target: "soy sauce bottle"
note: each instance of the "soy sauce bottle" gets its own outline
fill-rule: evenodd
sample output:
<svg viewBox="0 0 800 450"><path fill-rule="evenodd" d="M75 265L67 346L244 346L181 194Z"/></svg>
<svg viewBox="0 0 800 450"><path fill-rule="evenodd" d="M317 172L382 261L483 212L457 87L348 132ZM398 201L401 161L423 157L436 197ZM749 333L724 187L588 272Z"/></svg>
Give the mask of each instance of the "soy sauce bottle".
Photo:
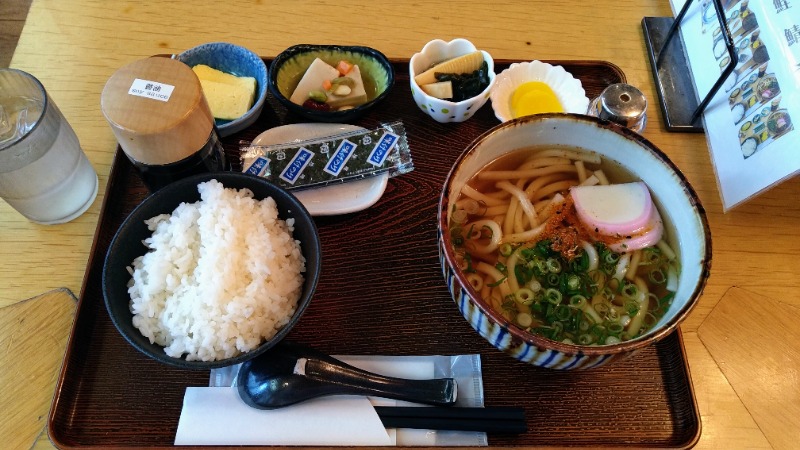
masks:
<svg viewBox="0 0 800 450"><path fill-rule="evenodd" d="M117 70L106 83L101 96L101 108L124 153L137 169L144 183L152 193L174 181L199 173L229 170L229 165L215 127L214 119L203 93L199 80L191 68L179 61L163 57L153 57L131 63Z"/></svg>

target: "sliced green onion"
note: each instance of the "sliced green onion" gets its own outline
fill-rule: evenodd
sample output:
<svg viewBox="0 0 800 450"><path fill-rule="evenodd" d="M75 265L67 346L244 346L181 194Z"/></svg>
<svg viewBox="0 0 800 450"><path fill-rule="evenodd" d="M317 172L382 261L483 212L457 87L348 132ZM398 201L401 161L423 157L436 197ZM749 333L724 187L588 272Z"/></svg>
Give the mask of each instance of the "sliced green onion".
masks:
<svg viewBox="0 0 800 450"><path fill-rule="evenodd" d="M631 299L637 299L639 292L638 286L633 283L626 283L622 288L621 292L624 297Z"/></svg>
<svg viewBox="0 0 800 450"><path fill-rule="evenodd" d="M534 278L533 273L522 264L514 264L514 274L519 284L526 284L530 280Z"/></svg>
<svg viewBox="0 0 800 450"><path fill-rule="evenodd" d="M593 285L600 287L605 285L607 278L607 274L599 270L595 270L588 273L588 275Z"/></svg>
<svg viewBox="0 0 800 450"><path fill-rule="evenodd" d="M543 257L547 257L551 251L551 240L542 240L535 245L533 249L536 255Z"/></svg>
<svg viewBox="0 0 800 450"><path fill-rule="evenodd" d="M640 265L646 265L655 264L661 261L661 250L656 247L648 247L641 250Z"/></svg>
<svg viewBox="0 0 800 450"><path fill-rule="evenodd" d="M515 314L517 312L515 303L513 297L509 295L505 297L503 302L502 305L503 310Z"/></svg>
<svg viewBox="0 0 800 450"><path fill-rule="evenodd" d="M607 303L601 302L596 302L598 303L592 305L596 312L602 316L606 315L609 310L611 309Z"/></svg>
<svg viewBox="0 0 800 450"><path fill-rule="evenodd" d="M634 283L624 278L611 278L623 255L612 251L602 243L592 243L601 261L597 269L588 270L589 256L584 249L569 259L552 249L550 239L522 245L505 243L498 247L502 262L494 266L506 277L487 286L495 287L505 281L516 281L520 288L504 297L504 315L516 325L555 340L564 340L588 342L593 345L619 342L627 338L624 329L634 316L646 314L648 309L652 310L651 316L642 317L647 321L642 324L644 331L663 314L673 294L660 298L650 292L644 300L642 290ZM649 272L645 278L648 283L664 285L673 274L669 274L661 252L657 249L643 249L641 257L652 264L643 270ZM510 257L517 261L513 267L505 265L505 259ZM485 239L487 233L481 230L479 238Z"/></svg>
<svg viewBox="0 0 800 450"><path fill-rule="evenodd" d="M599 288L592 280L587 273L581 273L579 275L581 286L581 293L587 297L593 297L597 293Z"/></svg>
<svg viewBox="0 0 800 450"><path fill-rule="evenodd" d="M569 300L569 306L575 308L579 308L583 307L586 303L586 299L584 296L580 295L573 295Z"/></svg>
<svg viewBox="0 0 800 450"><path fill-rule="evenodd" d="M523 305L529 305L533 303L535 298L533 291L527 288L520 288L515 294L515 300L519 303Z"/></svg>
<svg viewBox="0 0 800 450"><path fill-rule="evenodd" d="M582 250L579 255L573 258L573 259L570 263L571 270L574 272L586 272L589 266L589 257L585 250Z"/></svg>
<svg viewBox="0 0 800 450"><path fill-rule="evenodd" d="M563 321L568 319L571 315L571 311L569 307L565 305L560 305L556 308L555 315L559 320Z"/></svg>
<svg viewBox="0 0 800 450"><path fill-rule="evenodd" d="M555 258L548 258L546 261L546 266L548 271L552 273L560 273L562 269L562 268L561 264L559 260Z"/></svg>
<svg viewBox="0 0 800 450"><path fill-rule="evenodd" d="M507 277L508 276L505 276L495 282L487 284L488 287L496 287L506 281Z"/></svg>
<svg viewBox="0 0 800 450"><path fill-rule="evenodd" d="M464 260L466 261L467 267L465 268L465 272L473 273L476 272L472 265L471 255L467 252L464 256Z"/></svg>
<svg viewBox="0 0 800 450"><path fill-rule="evenodd" d="M616 344L621 342L621 339L616 336L610 335L608 336L607 336L604 343L607 345L611 345Z"/></svg>
<svg viewBox="0 0 800 450"><path fill-rule="evenodd" d="M672 292L668 292L666 295L659 299L659 307L660 309L664 309L664 312L669 309L669 307L676 293Z"/></svg>
<svg viewBox="0 0 800 450"><path fill-rule="evenodd" d="M541 276L548 273L548 271L545 260L542 258L537 256L528 264L532 264L531 268L533 269L536 274Z"/></svg>
<svg viewBox="0 0 800 450"><path fill-rule="evenodd" d="M592 343L593 341L593 337L588 334L582 334L578 336L578 343L581 345L587 345Z"/></svg>
<svg viewBox="0 0 800 450"><path fill-rule="evenodd" d="M619 261L620 255L609 250L603 256L603 258L606 264L613 265L617 263Z"/></svg>
<svg viewBox="0 0 800 450"><path fill-rule="evenodd" d="M564 278L563 287L564 290L569 293L574 293L579 292L582 286L581 279L578 275L574 274L566 274Z"/></svg>
<svg viewBox="0 0 800 450"><path fill-rule="evenodd" d="M667 278L663 271L660 269L655 269L651 271L650 271L648 275L649 280L654 283L657 284L663 284L665 283Z"/></svg>
<svg viewBox="0 0 800 450"><path fill-rule="evenodd" d="M617 323L611 323L607 325L607 329L610 335L618 335L624 331L624 327L621 324Z"/></svg>
<svg viewBox="0 0 800 450"><path fill-rule="evenodd" d="M657 295L653 294L655 293L650 292L647 296L647 301L648 309L654 310L658 310L660 307L660 300Z"/></svg>
<svg viewBox="0 0 800 450"><path fill-rule="evenodd" d="M545 290L544 296L547 302L551 304L556 305L560 303L562 299L562 294L557 289L549 288Z"/></svg>
<svg viewBox="0 0 800 450"><path fill-rule="evenodd" d="M597 341L603 340L599 338L604 337L607 333L606 327L601 324L595 324L590 328L589 333L590 334L598 338Z"/></svg>

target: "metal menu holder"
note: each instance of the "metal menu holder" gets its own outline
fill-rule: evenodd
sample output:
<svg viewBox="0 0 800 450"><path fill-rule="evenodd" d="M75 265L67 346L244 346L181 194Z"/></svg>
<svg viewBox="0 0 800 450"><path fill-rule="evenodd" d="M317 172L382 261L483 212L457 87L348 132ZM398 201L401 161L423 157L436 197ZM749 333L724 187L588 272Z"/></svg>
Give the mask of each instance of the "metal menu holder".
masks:
<svg viewBox="0 0 800 450"><path fill-rule="evenodd" d="M729 210L788 178L800 173L800 130L794 130L792 118L800 117L800 0L669 0L676 18L645 17L642 23L666 128L671 131L705 132L724 210Z"/></svg>
<svg viewBox="0 0 800 450"><path fill-rule="evenodd" d="M704 99L698 104L698 95L692 79L692 74L683 43L679 35L679 28L693 0L687 0L675 19L668 17L643 17L642 25L666 128L670 131L703 132L703 127L700 121L701 114L726 80L733 72L738 62L738 57L725 18L720 0L713 0L713 4L719 24L723 41L729 58L727 65Z"/></svg>

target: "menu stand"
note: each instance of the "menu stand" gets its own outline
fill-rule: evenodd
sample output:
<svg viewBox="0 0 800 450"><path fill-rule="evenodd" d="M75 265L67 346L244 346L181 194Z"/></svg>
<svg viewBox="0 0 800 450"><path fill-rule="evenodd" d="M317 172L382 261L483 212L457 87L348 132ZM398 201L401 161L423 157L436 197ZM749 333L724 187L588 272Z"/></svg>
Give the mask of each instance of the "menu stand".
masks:
<svg viewBox="0 0 800 450"><path fill-rule="evenodd" d="M666 17L644 17L642 23L646 44L667 131L684 132L704 132L700 117L708 104L728 77L734 70L738 62L738 57L725 18L720 0L712 0L729 57L729 62L704 99L698 104L699 95L694 85L683 42L680 38L675 39L682 21L693 0L686 0L678 15L674 18Z"/></svg>

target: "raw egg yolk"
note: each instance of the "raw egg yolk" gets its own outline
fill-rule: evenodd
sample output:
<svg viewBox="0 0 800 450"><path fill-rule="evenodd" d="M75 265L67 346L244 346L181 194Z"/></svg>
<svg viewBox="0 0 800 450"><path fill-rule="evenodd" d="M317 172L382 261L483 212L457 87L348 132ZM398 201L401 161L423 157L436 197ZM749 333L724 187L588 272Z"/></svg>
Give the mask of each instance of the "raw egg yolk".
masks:
<svg viewBox="0 0 800 450"><path fill-rule="evenodd" d="M538 81L533 81L524 83L515 89L511 99L511 108L513 117L518 118L524 116L542 113L553 112L563 112L564 110L555 93L546 83Z"/></svg>

